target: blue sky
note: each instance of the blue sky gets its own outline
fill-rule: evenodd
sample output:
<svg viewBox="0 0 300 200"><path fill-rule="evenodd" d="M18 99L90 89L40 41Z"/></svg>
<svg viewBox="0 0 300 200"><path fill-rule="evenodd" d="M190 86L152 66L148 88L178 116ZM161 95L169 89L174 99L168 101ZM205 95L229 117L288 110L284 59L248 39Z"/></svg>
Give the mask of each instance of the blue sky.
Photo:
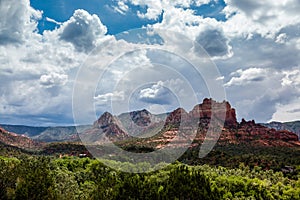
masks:
<svg viewBox="0 0 300 200"><path fill-rule="evenodd" d="M77 74L87 61L92 59L91 52L95 49L101 50L100 60L104 63L108 60L104 55L115 54L120 51L135 50L115 59L103 79L98 79L93 102L97 115L112 109L111 102L119 105L129 98L128 111L144 107L155 113L174 110L180 103L176 97L186 98L182 103L187 110L191 109L194 103L189 97L189 86L199 89L194 94L200 103L202 98L212 95L205 84L206 77L198 78L194 77L195 73L191 68L179 55L175 56L172 52L138 51L134 48L143 48L146 43L156 43L163 45L167 34L175 49L184 49L189 42L196 42L203 48L218 71L216 77L209 77L210 81L221 84L228 100L237 111L238 118L254 119L259 122L300 120L300 69L299 65L300 47L300 3L296 0L289 0L282 2L275 2L268 0L264 2L249 0L240 1L236 0L121 0L108 1L100 0L54 0L50 1L34 0L2 0L0 6L0 123L35 125L64 125L73 123L72 96ZM145 28L161 30L165 30L165 34L148 36ZM171 32L179 34L178 40L172 40ZM117 113L126 110L117 106L113 111ZM100 49L105 47L104 41L110 42L105 51ZM183 73L188 74L188 79L182 78ZM149 69L154 69L160 73L156 74ZM145 30L132 31L143 27ZM143 73L153 74L144 77ZM190 39L184 43L184 38ZM144 84L145 79L150 82ZM177 74L172 72L177 69Z"/></svg>
<svg viewBox="0 0 300 200"><path fill-rule="evenodd" d="M136 14L137 10L145 13L146 7L136 6L131 5L130 10L126 15L119 13L113 9L117 6L117 2L113 1L95 0L83 1L85 0L69 0L65 1L57 0L49 1L33 0L29 2L33 8L43 11L43 18L39 22L38 28L41 34L44 30L52 30L56 27L58 27L58 25L52 22L47 21L46 17L53 19L58 22L63 22L68 20L73 14L75 10L79 9L83 9L87 11L91 14L96 14L107 27L108 29L108 34L117 34L130 29L139 28L148 24L158 23L161 19L161 17L154 20L144 19L140 19Z"/></svg>
<svg viewBox="0 0 300 200"><path fill-rule="evenodd" d="M136 14L138 11L142 13L146 13L148 7L147 5L143 6L135 5L129 3L129 11L123 14L115 10L115 7L118 7L117 1L95 0L83 1L85 0L67 0L63 1L59 0L46 1L36 0L31 0L30 5L35 9L43 11L43 16L38 25L39 33L41 33L45 30L52 30L59 27L59 25L55 23L47 21L46 17L53 19L58 22L62 22L66 21L73 15L74 11L78 9L82 9L87 10L90 14L94 14L98 15L102 22L107 26L108 30L108 34L114 35L131 29L140 28L149 24L153 24L161 22L163 13L155 19L143 19L139 18ZM225 6L225 2L220 0L221 1L213 1L206 4L201 5L197 5L193 4L188 8L194 11L196 15L214 18L222 21L226 20L225 16L222 12Z"/></svg>

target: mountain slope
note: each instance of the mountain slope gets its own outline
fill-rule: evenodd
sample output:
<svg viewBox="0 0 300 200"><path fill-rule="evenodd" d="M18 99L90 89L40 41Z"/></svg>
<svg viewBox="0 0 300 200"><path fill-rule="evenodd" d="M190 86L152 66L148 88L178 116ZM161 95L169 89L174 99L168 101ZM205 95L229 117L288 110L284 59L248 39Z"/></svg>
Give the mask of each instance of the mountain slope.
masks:
<svg viewBox="0 0 300 200"><path fill-rule="evenodd" d="M108 138L125 146L130 146L139 145L159 149L164 148L170 141L175 148L185 144L186 140L194 140L193 145L200 145L204 140L209 130L211 124L214 131L220 130L221 134L218 143L222 145L239 144L246 144L256 146L284 146L289 147L296 146L300 146L299 139L297 135L291 132L283 130L279 131L265 127L259 124L256 124L254 120L248 121L237 122L235 110L229 103L224 101L220 103L210 99L204 99L202 103L195 106L192 111L188 112L181 108L175 110L167 115L166 119L162 121L155 121L156 125L163 124L161 128L151 137L145 138L133 138L125 127L129 127L135 124L140 127L145 127L141 130L147 129L151 123L151 113L145 110L128 113L131 117L123 124L121 119L106 112L94 123L94 127L84 134L89 138L88 142L95 142L105 134ZM217 137L216 132L213 132L211 137ZM196 137L192 138L193 132L196 132ZM134 135L139 135L135 131ZM131 119L131 123L127 121ZM179 135L181 137L175 137ZM208 138L210 141L212 138Z"/></svg>
<svg viewBox="0 0 300 200"><path fill-rule="evenodd" d="M142 145L146 144L156 148L162 148L171 141L172 141L179 132L185 137L191 137L186 132L192 133L192 129L197 132L195 139L194 145L198 145L203 142L208 130L210 123L215 123L216 130L222 128L222 133L218 142L220 144L243 144L273 146L297 146L299 137L288 131L292 131L300 134L300 122L281 123L277 122L273 122L269 124L257 124L253 121L246 122L245 120L237 122L235 110L228 102L224 101L220 103L210 99L204 99L202 103L197 105L188 113L183 109L179 108L170 113L155 115L146 110L135 111L114 116L107 112L102 115L93 125L80 126L76 128L75 126L57 127L36 127L12 125L3 125L2 136L4 143L20 146L28 147L35 146L33 141L22 142L30 138L22 136L20 140L16 134L11 134L4 139L3 133L12 132L22 135L28 136L37 141L50 142L73 141L80 141L79 134L82 139L93 143L102 140L103 133L109 137L105 138L116 142L120 141L129 140ZM212 122L211 117L213 113L216 120ZM177 140L177 146L184 142ZM18 144L17 140L24 144ZM214 114L211 109L215 110Z"/></svg>
<svg viewBox="0 0 300 200"><path fill-rule="evenodd" d="M49 127L35 127L31 126L17 125L13 125L1 124L0 126L7 131L15 133L22 135L27 135L25 136L32 137L37 136L47 129Z"/></svg>
<svg viewBox="0 0 300 200"><path fill-rule="evenodd" d="M91 127L90 125L85 125L74 127L76 126L68 126L46 127L35 127L31 126L15 125L0 125L3 129L7 130L7 131L15 133L19 135L24 135L29 137L37 141L46 142L54 142L73 141L77 141L79 140L77 132L81 132Z"/></svg>
<svg viewBox="0 0 300 200"><path fill-rule="evenodd" d="M293 122L274 122L266 123L262 123L263 126L265 126L269 128L274 128L276 130L287 130L297 134L300 139L300 121L295 121Z"/></svg>
<svg viewBox="0 0 300 200"><path fill-rule="evenodd" d="M74 141L79 141L78 132L82 132L91 127L90 125L83 125L81 126L76 126L78 127L73 126L69 126L63 127L64 126L54 127L49 127L39 134L33 137L32 138L38 141L49 142L55 142Z"/></svg>
<svg viewBox="0 0 300 200"><path fill-rule="evenodd" d="M237 122L235 110L228 102L219 103L211 99L204 99L203 103L195 106L192 111L189 112L187 116L183 115L187 124L199 121L196 137L194 139L194 145L198 145L203 142L209 130L209 125L214 122L213 129L218 130L222 130L217 144L226 145L235 144L233 145L245 144L255 146L285 146L289 147L294 146L300 146L297 135L291 132L283 130L279 130L279 131L265 127L259 124L256 124L254 120L248 122L243 119L241 122ZM162 132L161 142L163 143L165 138L168 138L169 135L176 135L178 132L178 123L180 123L179 118L182 114L175 110L168 116L166 124L171 124L171 128L166 129L164 134ZM216 120L212 120L211 116L213 106L216 111L214 114ZM224 117L224 104L226 109L225 118ZM186 127L180 127L184 131Z"/></svg>
<svg viewBox="0 0 300 200"><path fill-rule="evenodd" d="M14 146L19 148L28 149L39 149L42 145L42 143L37 142L33 140L28 137L24 136L9 132L4 129L0 127L0 142L5 144L7 145Z"/></svg>
<svg viewBox="0 0 300 200"><path fill-rule="evenodd" d="M94 122L92 127L81 133L80 132L80 137L83 141L84 143L93 144L101 144L107 142L109 141L107 140L115 141L124 140L130 136L124 131L120 128L120 124L116 117L111 114L107 112L104 112L99 119Z"/></svg>

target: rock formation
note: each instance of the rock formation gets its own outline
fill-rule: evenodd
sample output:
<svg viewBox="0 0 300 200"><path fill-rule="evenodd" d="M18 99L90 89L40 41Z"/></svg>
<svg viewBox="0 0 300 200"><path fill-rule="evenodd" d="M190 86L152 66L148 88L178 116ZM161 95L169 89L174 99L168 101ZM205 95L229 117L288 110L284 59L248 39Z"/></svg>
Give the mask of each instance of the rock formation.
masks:
<svg viewBox="0 0 300 200"><path fill-rule="evenodd" d="M42 143L37 142L33 140L28 137L24 136L9 132L4 129L0 127L0 142L4 143L5 144L21 148L28 149L37 149L41 147L42 145Z"/></svg>
<svg viewBox="0 0 300 200"><path fill-rule="evenodd" d="M155 116L146 110L136 111L128 113L122 114L119 119L108 112L104 113L94 124L93 128L87 131L86 135L94 136L93 140L97 140L94 135L105 134L110 140L115 141L125 140L131 137L139 134L134 132L134 135L127 133L130 131L142 131L149 130L154 131L153 126L158 126L159 124L163 124L162 129L157 130L155 135L142 141L147 144L155 143L160 148L164 148L162 144L166 144L176 137L176 135L181 134L181 139L190 137L196 131L196 137L190 139L194 140L194 144L201 144L205 139L218 139L218 143L223 145L232 144L245 144L254 145L277 146L300 146L297 135L291 132L283 130L279 131L265 127L259 124L256 124L254 120L250 121L243 120L239 123L237 122L235 109L226 101L221 102L217 102L211 99L205 98L202 103L197 105L188 113L183 108L179 108L168 114L166 119L162 121L153 123ZM216 136L211 138L206 138L208 130L216 131ZM133 126L142 127L139 129L132 129ZM176 145L180 145L180 141L175 141Z"/></svg>

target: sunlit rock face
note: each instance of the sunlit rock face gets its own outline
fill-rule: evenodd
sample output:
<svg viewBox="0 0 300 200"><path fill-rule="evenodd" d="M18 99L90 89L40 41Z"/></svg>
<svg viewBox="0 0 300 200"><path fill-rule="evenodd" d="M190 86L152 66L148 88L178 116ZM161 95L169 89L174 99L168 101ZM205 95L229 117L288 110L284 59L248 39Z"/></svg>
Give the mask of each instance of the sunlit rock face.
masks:
<svg viewBox="0 0 300 200"><path fill-rule="evenodd" d="M129 134L133 131L132 127L138 127L142 129L135 129L135 131L145 131L143 133L156 131L155 126L162 125L162 128L158 130L152 137L147 137L142 141L138 141L148 145L154 142L157 148L162 148L171 141L175 146L179 146L185 142L180 140L180 137L176 137L179 133L184 138L188 138L194 140L193 145L200 145L206 138L207 131L211 128L211 130L222 130L217 143L222 145L233 144L242 144L270 146L296 146L300 145L298 136L291 132L284 130L277 130L268 128L259 124L256 124L254 120L245 122L244 118L241 122L237 122L235 109L231 107L230 103L226 101L220 102L205 98L202 103L197 105L189 112L182 108L178 108L166 115L165 119L157 117L146 110L135 111L122 114L118 117L114 116L106 111L100 118L94 122L93 128L86 131L85 134L97 142L97 137L105 135L110 140L115 141L126 140L135 136L139 135L139 133ZM196 132L196 136L191 138L193 134L191 134ZM174 139L179 140L174 142Z"/></svg>

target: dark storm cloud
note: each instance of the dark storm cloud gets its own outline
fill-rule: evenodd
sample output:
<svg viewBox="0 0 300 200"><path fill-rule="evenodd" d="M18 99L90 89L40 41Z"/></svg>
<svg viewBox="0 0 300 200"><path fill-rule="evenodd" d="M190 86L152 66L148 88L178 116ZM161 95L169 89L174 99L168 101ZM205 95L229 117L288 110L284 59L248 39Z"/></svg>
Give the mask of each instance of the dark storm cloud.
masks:
<svg viewBox="0 0 300 200"><path fill-rule="evenodd" d="M27 30L33 31L36 27L36 21L40 17L40 13L37 11L29 9L30 5L29 6L29 1L23 0L1 0L0 3L0 45L5 45L13 43L22 43L25 39L24 35L28 34Z"/></svg>
<svg viewBox="0 0 300 200"><path fill-rule="evenodd" d="M102 24L99 18L95 15L91 15L87 12L83 10L76 10L73 16L70 20L65 23L62 28L63 29L60 35L60 39L69 42L73 44L76 49L76 50L81 51L88 52L92 50L96 45L96 41L104 35L105 35L107 31L106 27Z"/></svg>
<svg viewBox="0 0 300 200"><path fill-rule="evenodd" d="M209 55L214 57L217 56L223 56L227 55L230 51L230 47L228 44L228 39L227 39L222 31L215 29L208 29L203 32L200 33L196 39L196 43L197 42L207 51Z"/></svg>

